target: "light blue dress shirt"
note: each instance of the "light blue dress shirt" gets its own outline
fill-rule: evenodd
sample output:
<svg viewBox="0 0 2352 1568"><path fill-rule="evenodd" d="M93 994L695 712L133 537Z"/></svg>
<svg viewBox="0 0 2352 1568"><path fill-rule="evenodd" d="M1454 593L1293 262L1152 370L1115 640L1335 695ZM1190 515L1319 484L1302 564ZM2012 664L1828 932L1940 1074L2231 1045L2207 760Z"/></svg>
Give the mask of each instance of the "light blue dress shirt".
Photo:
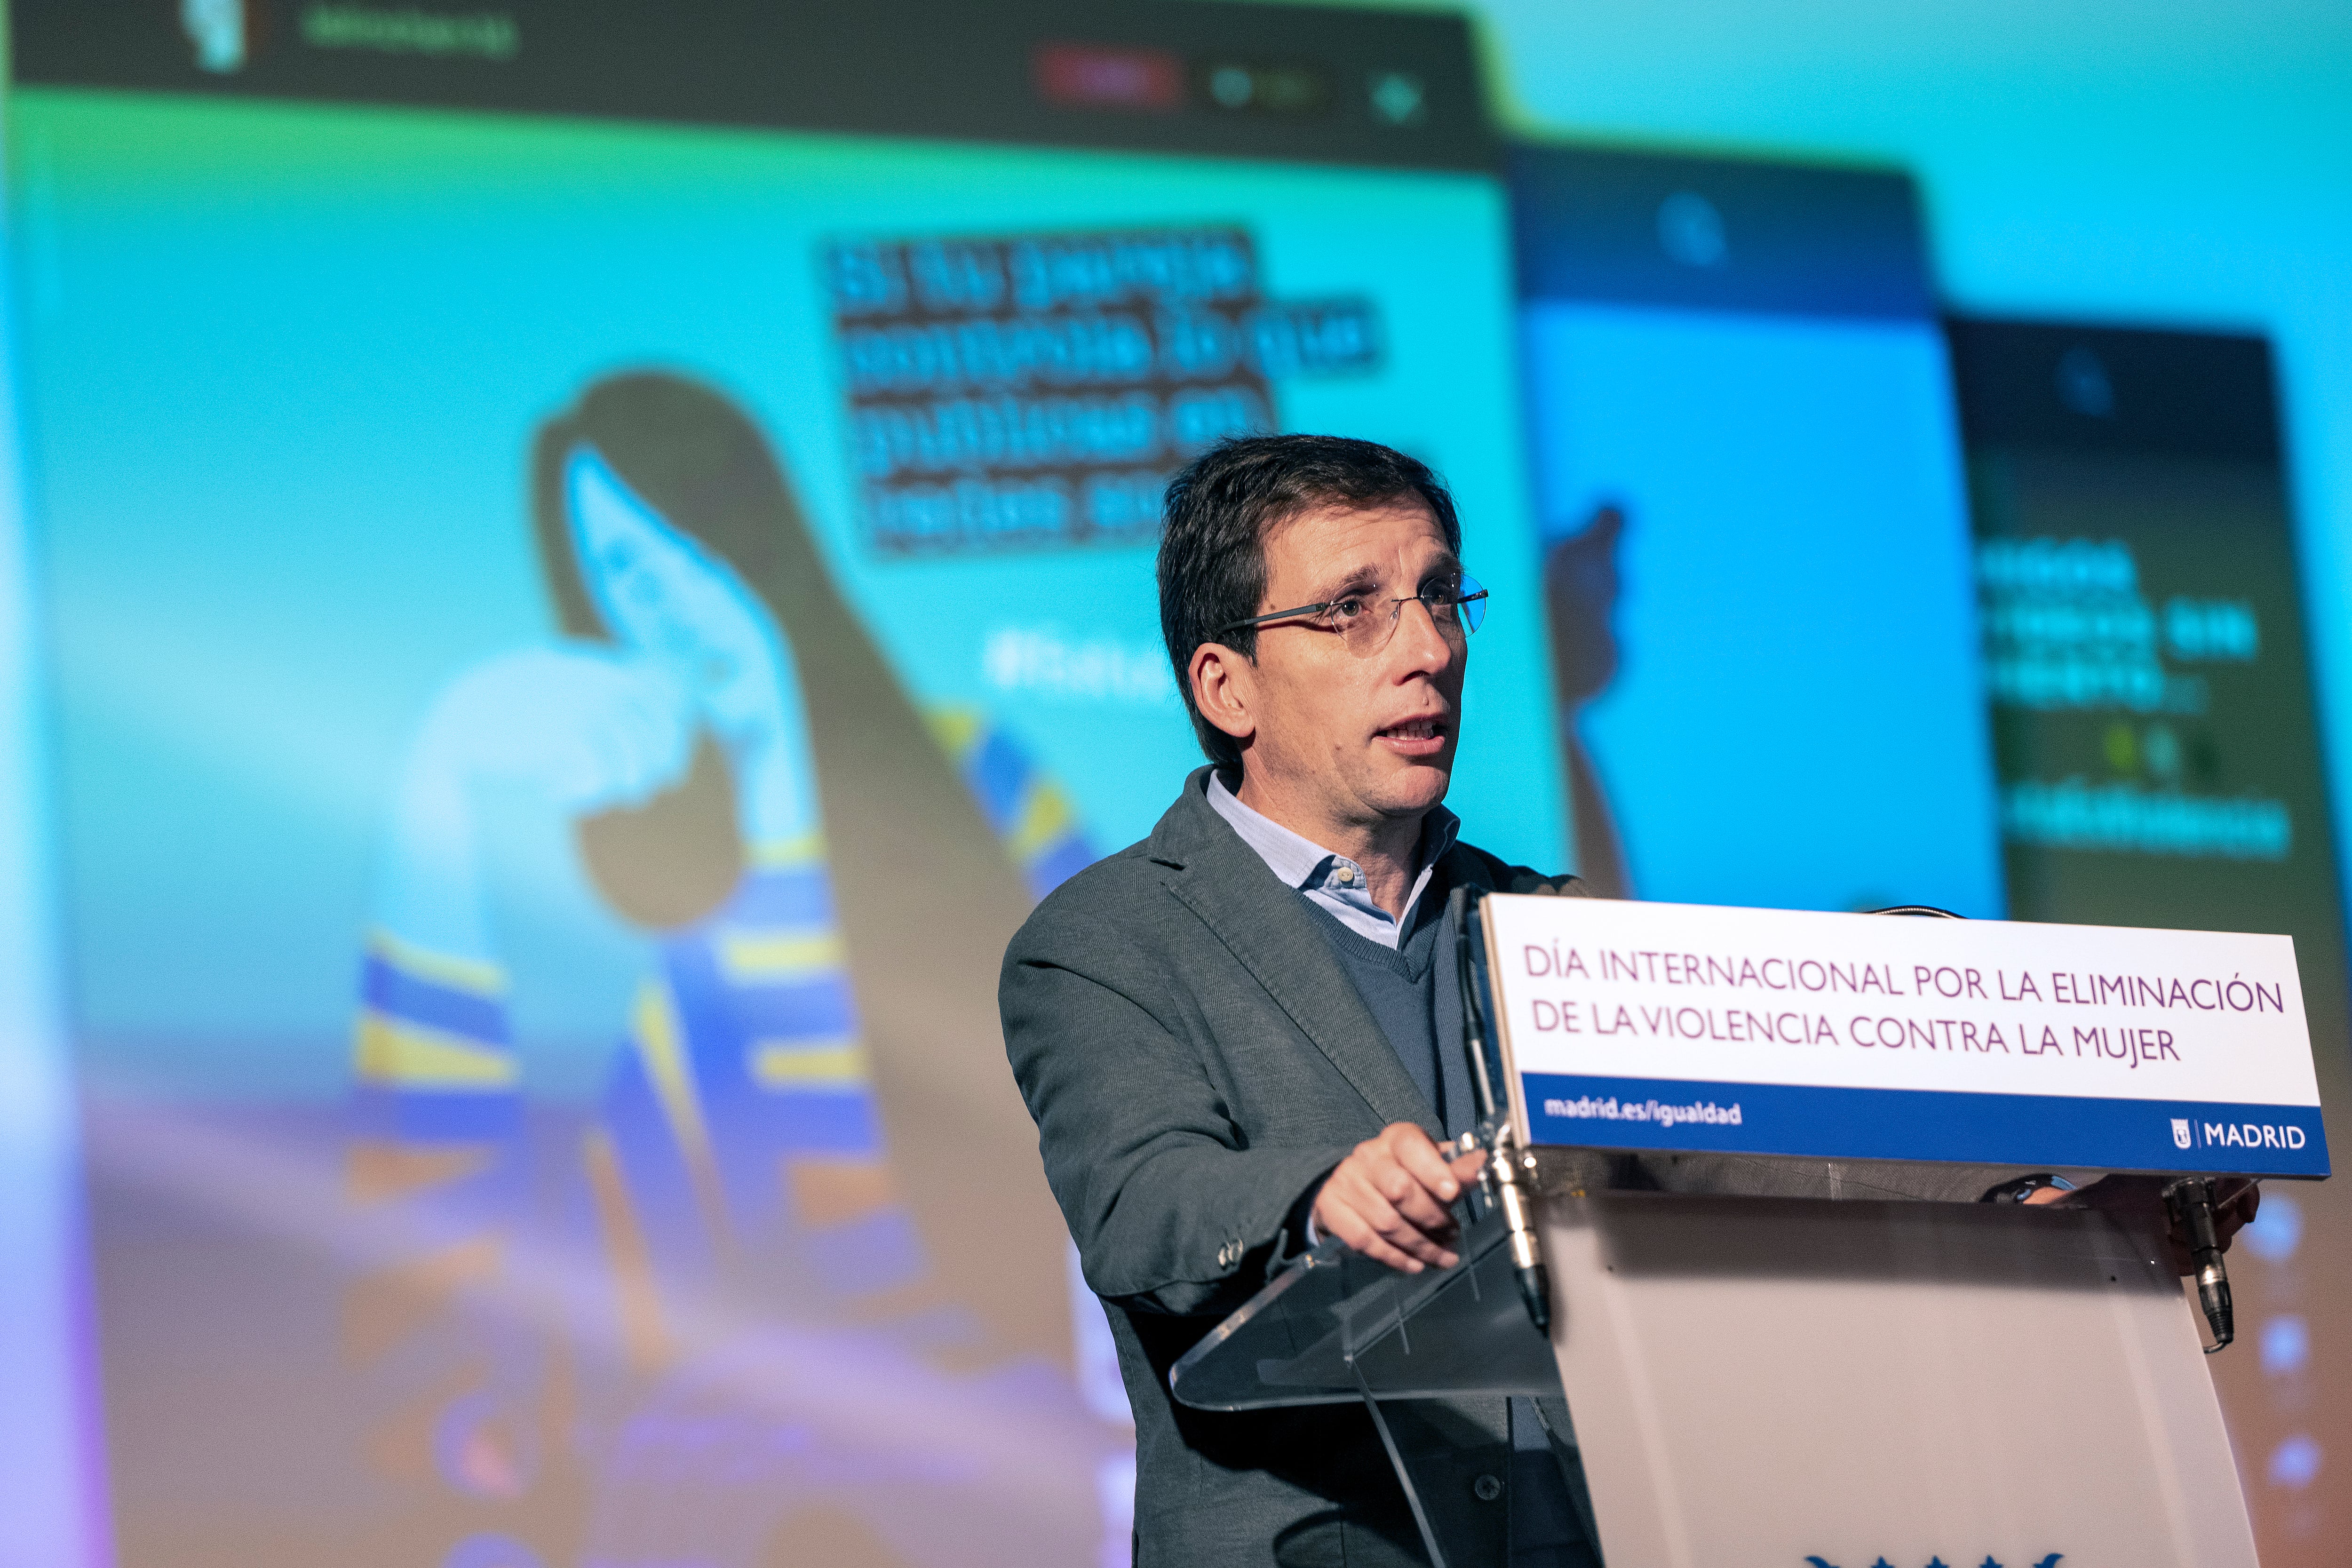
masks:
<svg viewBox="0 0 2352 1568"><path fill-rule="evenodd" d="M1419 865L1400 919L1393 919L1371 899L1360 864L1328 850L1241 803L1213 771L1207 785L1207 802L1282 881L1305 894L1351 931L1394 951L1417 903L1433 877L1434 866L1456 840L1460 819L1440 805L1424 817Z"/></svg>

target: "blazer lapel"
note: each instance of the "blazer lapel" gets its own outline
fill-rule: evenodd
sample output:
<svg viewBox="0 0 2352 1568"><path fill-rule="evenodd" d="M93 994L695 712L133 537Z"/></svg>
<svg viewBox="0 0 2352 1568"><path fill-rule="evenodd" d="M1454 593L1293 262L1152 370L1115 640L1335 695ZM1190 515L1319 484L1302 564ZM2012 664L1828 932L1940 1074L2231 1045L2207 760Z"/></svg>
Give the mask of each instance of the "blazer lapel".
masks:
<svg viewBox="0 0 2352 1568"><path fill-rule="evenodd" d="M1364 1099L1383 1126L1400 1121L1414 1121L1442 1138L1436 1112L1412 1079L1315 923L1317 917L1214 813L1202 796L1203 773L1195 773L1180 801L1153 834L1152 857L1180 872L1165 882L1171 893L1193 911Z"/></svg>

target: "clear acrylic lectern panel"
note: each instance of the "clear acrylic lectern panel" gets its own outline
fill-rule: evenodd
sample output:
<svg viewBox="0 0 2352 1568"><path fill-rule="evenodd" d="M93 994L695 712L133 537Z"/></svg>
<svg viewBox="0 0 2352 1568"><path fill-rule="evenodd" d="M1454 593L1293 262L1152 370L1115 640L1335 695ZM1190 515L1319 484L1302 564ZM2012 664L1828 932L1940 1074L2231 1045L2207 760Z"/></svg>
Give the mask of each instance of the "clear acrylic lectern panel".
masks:
<svg viewBox="0 0 2352 1568"><path fill-rule="evenodd" d="M1466 1227L1454 1269L1407 1276L1358 1257L1331 1242L1292 1267L1220 1325L1171 1370L1171 1387L1181 1401L1202 1408L1232 1410L1307 1404L1362 1403L1369 1407L1434 1568L1485 1568L1507 1557L1509 1511L1498 1485L1512 1465L1507 1426L1483 1426L1462 1411L1428 1405L1433 1397L1466 1394L1559 1396L1561 1388L1554 1352L1528 1321L1514 1276L1501 1215L1491 1211Z"/></svg>
<svg viewBox="0 0 2352 1568"><path fill-rule="evenodd" d="M1331 1248L1284 1273L1179 1363L1171 1379L1178 1399L1210 1409L1368 1400L1397 1415L1414 1399L1453 1394L1567 1394L1605 1557L1613 1568L2255 1568L2252 1536L2190 1305L2156 1241L2087 1209L1629 1194L1549 1194L1538 1205L1555 1310L1550 1346L1528 1324L1496 1220L1472 1226L1456 1269L1407 1278ZM1390 1447L1434 1558L1453 1568L1500 1562L1492 1512L1465 1506L1435 1458L1392 1440Z"/></svg>
<svg viewBox="0 0 2352 1568"><path fill-rule="evenodd" d="M1553 1353L1528 1321L1517 1289L1499 1215L1488 1215L1465 1230L1454 1269L1404 1275L1329 1242L1286 1271L1212 1331L1171 1370L1171 1386L1181 1402L1200 1408L1227 1410L1323 1403L1356 1403L1366 1397L1405 1399L1471 1394L1558 1395L1562 1391Z"/></svg>

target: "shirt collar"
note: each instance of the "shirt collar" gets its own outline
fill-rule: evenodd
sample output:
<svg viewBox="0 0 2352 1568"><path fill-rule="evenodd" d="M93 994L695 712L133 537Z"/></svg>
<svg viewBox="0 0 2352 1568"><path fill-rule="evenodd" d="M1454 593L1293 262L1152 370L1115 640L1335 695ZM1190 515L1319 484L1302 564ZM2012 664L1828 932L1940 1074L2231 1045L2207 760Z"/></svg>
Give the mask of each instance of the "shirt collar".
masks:
<svg viewBox="0 0 2352 1568"><path fill-rule="evenodd" d="M1336 884L1360 894L1365 882L1360 864L1326 849L1240 802L1224 783L1219 770L1211 769L1206 788L1207 803L1285 884L1301 890L1312 890ZM1458 835L1459 817L1440 805L1424 816L1412 894L1417 897L1427 871L1452 847Z"/></svg>

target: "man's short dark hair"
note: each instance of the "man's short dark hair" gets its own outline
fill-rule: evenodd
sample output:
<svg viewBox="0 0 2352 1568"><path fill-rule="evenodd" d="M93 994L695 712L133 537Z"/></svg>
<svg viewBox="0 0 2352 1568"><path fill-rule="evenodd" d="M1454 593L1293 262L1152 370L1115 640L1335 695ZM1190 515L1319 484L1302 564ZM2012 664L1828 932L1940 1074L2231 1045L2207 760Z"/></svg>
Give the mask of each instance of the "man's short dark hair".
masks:
<svg viewBox="0 0 2352 1568"><path fill-rule="evenodd" d="M1191 689L1188 665L1200 645L1219 640L1254 661L1257 627L1241 627L1221 640L1219 631L1261 612L1266 584L1265 540L1276 527L1310 510L1329 506L1366 510L1409 500L1426 505L1457 555L1461 547L1460 527L1452 497L1439 476L1417 459L1377 443L1332 436L1280 435L1227 437L1175 475L1166 490L1157 572L1162 634L1183 701L1203 752L1221 767L1239 763L1240 745L1201 715Z"/></svg>

